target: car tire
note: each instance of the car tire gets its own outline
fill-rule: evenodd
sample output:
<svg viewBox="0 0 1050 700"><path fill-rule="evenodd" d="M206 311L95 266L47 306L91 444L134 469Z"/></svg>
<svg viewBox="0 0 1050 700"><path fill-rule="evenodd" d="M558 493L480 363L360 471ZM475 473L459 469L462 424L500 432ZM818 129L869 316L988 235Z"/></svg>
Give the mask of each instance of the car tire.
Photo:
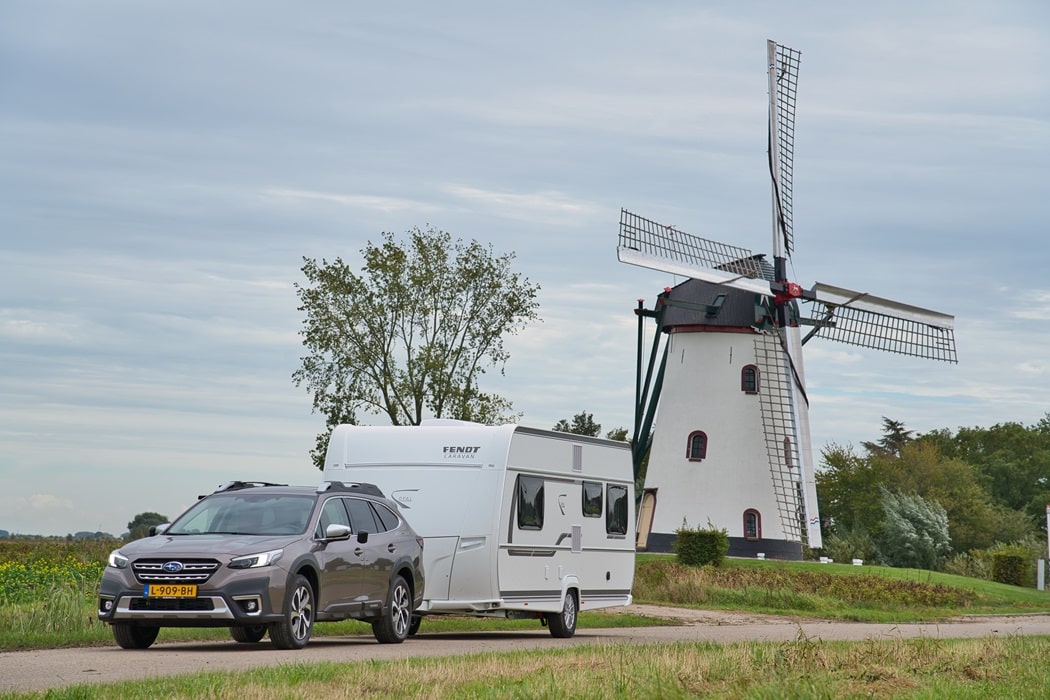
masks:
<svg viewBox="0 0 1050 700"><path fill-rule="evenodd" d="M309 641L314 620L314 592L310 583L303 575L294 575L289 580L286 590L281 620L270 624L268 628L272 644L278 649L302 649Z"/></svg>
<svg viewBox="0 0 1050 700"><path fill-rule="evenodd" d="M234 626L230 628L231 637L237 642L249 644L259 642L265 635L267 631L267 627L264 623L259 625L243 626Z"/></svg>
<svg viewBox="0 0 1050 700"><path fill-rule="evenodd" d="M408 637L412 618L412 590L402 576L396 574L391 581L386 602L383 608L383 614L372 622L374 636L380 643L389 644L401 643Z"/></svg>
<svg viewBox="0 0 1050 700"><path fill-rule="evenodd" d="M576 631L578 607L575 590L570 590L566 593L562 611L558 614L551 614L547 615L547 619L550 633L554 638L571 638Z"/></svg>
<svg viewBox="0 0 1050 700"><path fill-rule="evenodd" d="M112 624L112 630L115 640L120 647L127 649L145 649L151 646L159 635L159 627L153 626L144 626L133 623L120 622Z"/></svg>

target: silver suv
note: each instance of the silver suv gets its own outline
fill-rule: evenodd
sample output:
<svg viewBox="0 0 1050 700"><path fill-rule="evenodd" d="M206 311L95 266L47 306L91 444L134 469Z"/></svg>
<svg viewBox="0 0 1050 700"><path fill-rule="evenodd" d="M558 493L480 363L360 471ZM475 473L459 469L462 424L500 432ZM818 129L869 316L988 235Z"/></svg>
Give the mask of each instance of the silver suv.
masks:
<svg viewBox="0 0 1050 700"><path fill-rule="evenodd" d="M308 643L314 622L356 618L371 623L377 641L398 644L408 636L414 612L423 597L422 540L398 513L398 507L373 485L324 482L317 488L237 481L229 483L199 500L169 525L157 525L151 536L131 542L111 553L99 589L98 618L111 625L116 642L123 648L145 649L156 640L160 627L229 627L234 641L253 644L269 633L272 644L280 649L299 649Z"/></svg>

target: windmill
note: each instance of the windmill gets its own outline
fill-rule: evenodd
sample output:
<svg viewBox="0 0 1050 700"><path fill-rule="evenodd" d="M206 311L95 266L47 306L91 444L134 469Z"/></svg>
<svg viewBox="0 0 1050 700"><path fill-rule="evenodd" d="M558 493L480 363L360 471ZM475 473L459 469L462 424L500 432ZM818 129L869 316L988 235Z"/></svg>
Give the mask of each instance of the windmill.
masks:
<svg viewBox="0 0 1050 700"><path fill-rule="evenodd" d="M796 94L800 51L767 42L769 93L768 159L772 185L772 262L746 249L701 238L622 209L618 248L619 261L684 277L688 280L660 294L652 310L638 303L638 366L633 447L636 478L646 453L649 460L639 517L639 548L668 551L680 526L726 528L732 555L801 558L803 546L821 547L802 345L817 337L862 347L956 363L953 316L820 282L807 289L788 279L787 263L794 250L792 181ZM644 347L646 318L658 325L646 361Z"/></svg>

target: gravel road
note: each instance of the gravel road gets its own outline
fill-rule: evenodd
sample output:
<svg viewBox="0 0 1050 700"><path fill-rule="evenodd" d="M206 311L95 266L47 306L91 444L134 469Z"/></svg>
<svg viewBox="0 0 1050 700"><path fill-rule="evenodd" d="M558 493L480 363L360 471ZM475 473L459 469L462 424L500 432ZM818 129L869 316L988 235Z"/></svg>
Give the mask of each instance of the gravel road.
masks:
<svg viewBox="0 0 1050 700"><path fill-rule="evenodd" d="M923 636L931 638L963 638L1024 635L1050 635L1050 615L995 617L969 617L933 624L875 624L806 620L634 605L629 610L638 614L673 618L681 622L680 626L631 628L580 629L572 639L554 639L542 627L532 631L427 634L425 621L420 634L399 645L380 645L370 636L313 639L305 649L297 651L276 651L266 641L255 646L226 641L199 643L158 643L146 650L124 650L114 646L0 653L0 691L40 690L80 683L97 683L212 670L245 670L260 666L317 661L353 661L402 658L412 656L447 656L490 651L500 652L585 644L617 644L690 641L726 643L756 641L896 639Z"/></svg>

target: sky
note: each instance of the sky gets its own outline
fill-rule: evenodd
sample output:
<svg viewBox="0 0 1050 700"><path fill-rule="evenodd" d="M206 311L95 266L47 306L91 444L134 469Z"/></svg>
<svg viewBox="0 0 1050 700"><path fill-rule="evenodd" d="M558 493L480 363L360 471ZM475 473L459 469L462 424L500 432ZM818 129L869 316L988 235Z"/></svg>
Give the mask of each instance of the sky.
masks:
<svg viewBox="0 0 1050 700"><path fill-rule="evenodd" d="M801 50L795 144L793 279L806 287L819 280L955 315L959 364L937 363L815 340L805 347L814 450L879 439L884 415L918 432L1014 422L1032 426L1050 411L1050 287L1046 238L1050 199L1050 76L1045 67L1050 5L1041 0L836 2L492 2L306 3L5 0L0 6L0 529L22 534L123 533L134 515L151 510L171 517L222 482L236 478L310 484L320 479L307 454L325 421L291 377L304 353L296 289L304 257L358 263L366 243L428 225L515 255L514 270L539 285L540 321L508 340L506 372L489 371L482 387L511 399L523 425L546 428L583 410L606 429L633 424L637 305L682 279L616 261L621 207L689 232L764 253L771 251L770 192L766 158L766 39Z"/></svg>

